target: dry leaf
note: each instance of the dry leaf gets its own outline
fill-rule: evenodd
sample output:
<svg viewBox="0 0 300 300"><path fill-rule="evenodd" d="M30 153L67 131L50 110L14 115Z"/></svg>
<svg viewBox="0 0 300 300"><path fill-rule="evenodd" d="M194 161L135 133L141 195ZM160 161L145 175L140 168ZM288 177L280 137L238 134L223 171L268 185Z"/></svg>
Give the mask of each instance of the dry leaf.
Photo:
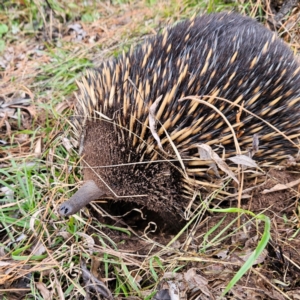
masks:
<svg viewBox="0 0 300 300"><path fill-rule="evenodd" d="M17 97L11 100L10 102L4 103L1 106L1 108L4 108L14 106L18 106L18 105L22 107L23 106L27 106L31 103L31 99L26 97L26 95L25 93L21 93L23 94L18 96L20 97Z"/></svg>
<svg viewBox="0 0 300 300"><path fill-rule="evenodd" d="M277 191L285 190L293 187L299 184L300 184L300 179L293 181L286 184L277 184L273 187L270 189L266 189L261 192L261 194L265 194Z"/></svg>
<svg viewBox="0 0 300 300"><path fill-rule="evenodd" d="M204 277L197 273L197 269L193 268L190 268L185 274L184 272L184 277L188 284L190 290L201 290L202 293L209 297L209 299L214 299L213 295L209 292L208 285L208 280Z"/></svg>
<svg viewBox="0 0 300 300"><path fill-rule="evenodd" d="M205 161L206 160L212 160L212 159L209 152L205 149L201 148L198 147L198 151L200 159ZM209 166L213 171L216 176L216 177L220 178L220 175L218 171L217 167L215 163L210 163L208 164Z"/></svg>
<svg viewBox="0 0 300 300"><path fill-rule="evenodd" d="M35 156L37 157L41 157L42 151L42 139L40 136L37 140L34 151Z"/></svg>
<svg viewBox="0 0 300 300"><path fill-rule="evenodd" d="M114 299L111 293L104 283L96 278L86 267L85 263L82 261L81 263L82 277L85 284L85 290L86 288L87 292L90 292L90 290L93 290L100 294L102 296L110 300L112 300Z"/></svg>
<svg viewBox="0 0 300 300"><path fill-rule="evenodd" d="M0 107L0 117L5 119L6 121L7 117L16 119L19 117L15 116L15 109L10 109L12 108L6 107L4 108ZM5 121L3 120L0 122L2 123Z"/></svg>
<svg viewBox="0 0 300 300"><path fill-rule="evenodd" d="M227 158L234 163L240 165L256 168L258 167L255 161L251 158L245 155L237 155L235 156Z"/></svg>
<svg viewBox="0 0 300 300"><path fill-rule="evenodd" d="M0 267L6 267L12 265L12 266L15 265L15 261L0 261Z"/></svg>
<svg viewBox="0 0 300 300"><path fill-rule="evenodd" d="M69 139L64 137L63 139L62 137L62 143L65 148L69 153L70 151L73 147Z"/></svg>
<svg viewBox="0 0 300 300"><path fill-rule="evenodd" d="M291 297L292 297L292 299L296 300L300 300L300 289L298 289L296 290L288 291L286 294Z"/></svg>
<svg viewBox="0 0 300 300"><path fill-rule="evenodd" d="M25 107L19 107L24 109L27 110L31 117L32 118L36 116L37 112L35 107L33 106L29 106Z"/></svg>
<svg viewBox="0 0 300 300"><path fill-rule="evenodd" d="M81 41L86 37L86 33L83 29L81 24L77 23L73 24L72 24L68 26L70 32L71 30L73 31L75 36L76 36L75 40L77 41Z"/></svg>
<svg viewBox="0 0 300 300"><path fill-rule="evenodd" d="M198 144L198 150L199 148L207 152L205 156L206 157L210 159L208 160L213 160L217 165L218 167L235 181L239 184L239 182L237 178L236 178L234 174L230 169L228 165L220 158L218 154L214 152L210 146L206 144ZM203 153L202 151L198 151L200 156L200 152Z"/></svg>
<svg viewBox="0 0 300 300"><path fill-rule="evenodd" d="M24 89L25 94L28 94L29 98L33 100L34 99L34 95L32 91L26 86L22 85L21 88ZM25 58L25 55L24 56Z"/></svg>
<svg viewBox="0 0 300 300"><path fill-rule="evenodd" d="M236 263L239 265L243 265L253 253L256 250L248 250L247 249L246 254L237 255L233 255L230 259L230 262L235 263ZM253 265L256 265L264 262L268 254L268 252L265 248L262 253L259 256L254 262Z"/></svg>
<svg viewBox="0 0 300 300"><path fill-rule="evenodd" d="M169 291L170 299L173 300L180 300L179 295L179 290L176 284L177 283L175 283L171 281L166 282L168 283L169 287Z"/></svg>
<svg viewBox="0 0 300 300"><path fill-rule="evenodd" d="M46 286L43 282L39 282L35 283L35 284L37 288L41 294L44 300L53 299L52 296L53 296L53 292L49 291Z"/></svg>
<svg viewBox="0 0 300 300"><path fill-rule="evenodd" d="M228 256L228 252L230 251L223 249L225 250L221 250L216 253L216 255L217 257L222 259L223 260Z"/></svg>
<svg viewBox="0 0 300 300"><path fill-rule="evenodd" d="M93 238L89 235L82 232L77 232L76 234L86 239L87 243L87 245L88 249L87 249L90 253L91 254L92 254L94 250L95 242Z"/></svg>
<svg viewBox="0 0 300 300"><path fill-rule="evenodd" d="M19 134L15 135L15 141L16 141L21 144L24 143L28 142L29 140L29 135L27 134Z"/></svg>
<svg viewBox="0 0 300 300"><path fill-rule="evenodd" d="M46 249L43 243L42 244L40 240L38 240L38 242L34 245L36 246L32 247L33 249L31 254L36 255L41 255L45 253L46 251Z"/></svg>
<svg viewBox="0 0 300 300"><path fill-rule="evenodd" d="M68 232L64 231L62 231L58 233L58 235L63 237L64 239L65 240L69 240L72 236L72 234Z"/></svg>
<svg viewBox="0 0 300 300"><path fill-rule="evenodd" d="M157 142L160 149L163 150L163 148L159 137L157 133L157 120L155 116L155 112L160 101L161 101L162 97L162 95L158 97L150 107L149 110L149 124L150 130L154 138Z"/></svg>

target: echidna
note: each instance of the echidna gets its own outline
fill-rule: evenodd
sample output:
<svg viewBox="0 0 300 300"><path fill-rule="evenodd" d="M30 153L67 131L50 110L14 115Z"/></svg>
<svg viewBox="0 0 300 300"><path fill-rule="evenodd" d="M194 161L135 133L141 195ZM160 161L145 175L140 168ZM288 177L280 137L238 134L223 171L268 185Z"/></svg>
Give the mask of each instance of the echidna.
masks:
<svg viewBox="0 0 300 300"><path fill-rule="evenodd" d="M247 153L252 145L254 134L258 134L260 146L253 159L270 166L277 165L288 157L297 155L300 135L300 65L289 48L273 33L252 19L233 13L219 13L196 17L182 22L149 39L142 44L117 58L102 63L99 69L88 71L78 84L80 91L73 121L74 133L81 147L84 184L71 198L59 207L60 214L66 216L73 214L92 200L98 199L105 195L117 200L130 201L162 214L182 215L197 193L205 193L209 181L214 182L214 175L207 172L211 163L199 159L198 144L209 144L217 154L227 156L236 154L233 136L235 132L242 153ZM150 108L156 100L157 106L153 114L157 120L156 131L150 130L149 122ZM196 95L211 105L191 100L178 101L188 95ZM219 111L227 118L228 122L217 112Z"/></svg>

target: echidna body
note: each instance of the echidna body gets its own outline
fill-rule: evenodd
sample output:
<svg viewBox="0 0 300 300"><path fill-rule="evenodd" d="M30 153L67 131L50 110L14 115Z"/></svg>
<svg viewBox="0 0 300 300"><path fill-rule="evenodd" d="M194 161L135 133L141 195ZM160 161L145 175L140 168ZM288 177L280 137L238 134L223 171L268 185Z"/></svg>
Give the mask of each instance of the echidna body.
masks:
<svg viewBox="0 0 300 300"><path fill-rule="evenodd" d="M231 13L222 13L202 16L182 22L147 40L135 50L103 63L100 68L89 72L79 83L80 93L73 123L75 135L81 146L84 181L88 182L69 200L60 207L61 215L70 215L90 201L105 195L118 200L132 201L153 211L182 215L196 192L206 192L207 182L215 180L206 173L210 165L199 159L197 144L208 144L218 153L227 157L236 153L232 131L217 111L222 112L235 131L242 152L247 153L252 146L253 135L258 133L260 146L253 159L269 165L276 165L290 156L295 157L299 149L297 145L300 134L300 65L289 48L273 33L250 18ZM149 127L149 108L160 97L155 113L157 131L163 150L161 150ZM178 101L188 95L197 95L218 110L192 100ZM237 112L245 108L243 112L237 118ZM182 159L178 163L178 152ZM222 99L232 101L231 105Z"/></svg>

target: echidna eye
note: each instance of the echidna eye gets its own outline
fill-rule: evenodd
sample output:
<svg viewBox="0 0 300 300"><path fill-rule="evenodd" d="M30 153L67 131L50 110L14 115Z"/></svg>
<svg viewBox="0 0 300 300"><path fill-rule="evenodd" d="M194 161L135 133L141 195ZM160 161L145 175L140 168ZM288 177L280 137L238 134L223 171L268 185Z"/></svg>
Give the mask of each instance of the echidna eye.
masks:
<svg viewBox="0 0 300 300"><path fill-rule="evenodd" d="M113 187L113 189L117 187L117 184L116 183L111 183L110 185L112 189Z"/></svg>

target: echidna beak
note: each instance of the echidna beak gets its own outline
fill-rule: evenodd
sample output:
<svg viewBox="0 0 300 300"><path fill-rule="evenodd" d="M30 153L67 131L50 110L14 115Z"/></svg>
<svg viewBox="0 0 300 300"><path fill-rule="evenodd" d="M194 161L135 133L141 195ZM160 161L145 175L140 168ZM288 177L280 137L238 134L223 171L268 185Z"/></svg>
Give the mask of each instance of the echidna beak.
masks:
<svg viewBox="0 0 300 300"><path fill-rule="evenodd" d="M92 180L90 180L85 182L81 188L68 200L61 204L61 205L58 210L58 213L62 216L68 216L72 215L76 213L81 209L92 201L95 200L99 199L100 197L104 195L104 194Z"/></svg>

